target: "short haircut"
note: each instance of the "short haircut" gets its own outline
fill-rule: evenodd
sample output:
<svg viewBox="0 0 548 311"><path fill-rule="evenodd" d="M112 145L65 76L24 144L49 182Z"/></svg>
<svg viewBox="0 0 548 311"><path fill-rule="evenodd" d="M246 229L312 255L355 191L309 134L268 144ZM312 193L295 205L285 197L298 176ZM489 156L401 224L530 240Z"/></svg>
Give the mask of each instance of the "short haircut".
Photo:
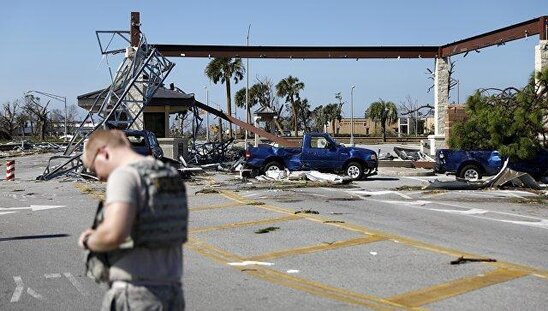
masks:
<svg viewBox="0 0 548 311"><path fill-rule="evenodd" d="M90 135L88 140L84 147L84 151L82 156L82 160L85 167L88 168L91 166L93 159L92 157L95 157L100 148L107 146L113 148L126 147L130 147L130 144L124 132L117 130L106 130L100 129L95 131Z"/></svg>

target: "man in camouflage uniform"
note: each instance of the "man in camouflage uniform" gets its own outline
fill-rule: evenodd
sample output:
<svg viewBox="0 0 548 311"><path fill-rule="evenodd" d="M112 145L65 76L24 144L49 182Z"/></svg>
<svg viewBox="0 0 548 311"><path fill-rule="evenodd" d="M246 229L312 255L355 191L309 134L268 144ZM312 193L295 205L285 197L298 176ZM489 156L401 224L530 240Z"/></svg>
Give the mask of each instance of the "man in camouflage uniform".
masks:
<svg viewBox="0 0 548 311"><path fill-rule="evenodd" d="M89 275L99 282L107 282L110 288L103 299L102 310L184 310L184 300L181 281L182 273L182 244L187 240L187 221L188 213L185 187L176 170L150 157L141 156L133 151L124 133L116 130L98 130L91 135L85 147L82 157L84 166L95 173L100 180L107 181L106 198L103 210L97 213L94 227L84 230L79 239L79 246L89 251L87 266Z"/></svg>

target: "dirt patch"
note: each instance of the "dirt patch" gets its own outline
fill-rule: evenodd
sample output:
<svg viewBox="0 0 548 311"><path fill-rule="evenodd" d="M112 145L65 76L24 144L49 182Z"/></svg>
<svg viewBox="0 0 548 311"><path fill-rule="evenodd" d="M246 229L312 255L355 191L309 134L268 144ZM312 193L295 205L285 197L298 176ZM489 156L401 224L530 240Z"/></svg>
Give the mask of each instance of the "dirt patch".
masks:
<svg viewBox="0 0 548 311"><path fill-rule="evenodd" d="M105 198L105 189L94 187L90 184L79 182L78 182L74 184L74 187L80 191L80 192L98 200L104 200Z"/></svg>

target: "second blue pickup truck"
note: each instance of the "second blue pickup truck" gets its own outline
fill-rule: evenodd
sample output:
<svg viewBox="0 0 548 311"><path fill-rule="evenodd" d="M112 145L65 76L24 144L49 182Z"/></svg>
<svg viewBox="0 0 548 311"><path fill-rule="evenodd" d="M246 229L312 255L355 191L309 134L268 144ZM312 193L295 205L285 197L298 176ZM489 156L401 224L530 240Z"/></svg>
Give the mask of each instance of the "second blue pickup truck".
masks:
<svg viewBox="0 0 548 311"><path fill-rule="evenodd" d="M296 148L287 148L275 147L268 145L261 145L258 147L252 147L247 150L245 156L246 162L246 166L264 171L273 170L281 170L286 168L291 171L302 170L313 170L333 172L345 172L352 180L358 180L368 176L377 174L378 162L377 154L373 151L368 149L356 147L347 147L338 143L326 133L309 133L304 135L301 146Z"/></svg>
<svg viewBox="0 0 548 311"><path fill-rule="evenodd" d="M466 180L475 181L480 179L484 176L496 175L501 170L505 158L501 156L498 151L490 150L475 150L471 151L463 150L439 149L436 154L436 163L434 168L434 172L441 173L455 174L458 177ZM533 158L527 160L509 161L508 167L514 170L524 172L530 174L533 178L538 179L548 175L548 150L540 148Z"/></svg>

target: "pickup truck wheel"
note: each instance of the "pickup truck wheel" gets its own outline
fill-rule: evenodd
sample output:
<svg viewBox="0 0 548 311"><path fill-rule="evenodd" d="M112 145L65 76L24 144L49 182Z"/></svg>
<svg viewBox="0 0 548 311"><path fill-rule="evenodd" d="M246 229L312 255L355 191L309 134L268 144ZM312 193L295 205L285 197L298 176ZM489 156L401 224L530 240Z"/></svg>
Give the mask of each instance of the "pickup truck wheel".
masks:
<svg viewBox="0 0 548 311"><path fill-rule="evenodd" d="M460 177L468 181L477 181L482 178L481 170L477 165L473 164L468 164L470 165L465 165L460 171L459 177Z"/></svg>
<svg viewBox="0 0 548 311"><path fill-rule="evenodd" d="M346 170L347 175L353 180L358 180L362 179L364 174L363 165L357 162L350 162L346 167L345 172Z"/></svg>
<svg viewBox="0 0 548 311"><path fill-rule="evenodd" d="M279 171L284 169L283 165L276 161L270 161L272 162L268 162L264 167L264 172L269 171Z"/></svg>

